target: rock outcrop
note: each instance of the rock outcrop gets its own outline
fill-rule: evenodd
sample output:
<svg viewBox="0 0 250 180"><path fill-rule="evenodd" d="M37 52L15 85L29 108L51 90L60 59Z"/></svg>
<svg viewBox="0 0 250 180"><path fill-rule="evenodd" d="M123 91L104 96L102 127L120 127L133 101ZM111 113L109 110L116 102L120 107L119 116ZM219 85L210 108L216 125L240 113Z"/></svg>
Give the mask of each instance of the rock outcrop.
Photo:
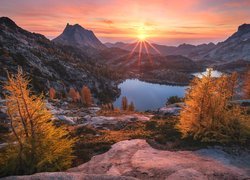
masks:
<svg viewBox="0 0 250 180"><path fill-rule="evenodd" d="M109 151L103 154L95 156L88 162L75 168L70 169L66 172L54 173L41 173L29 176L9 177L4 179L96 179L100 180L105 179L155 179L159 180L163 179L170 180L178 180L182 179L189 180L201 180L212 179L216 180L241 179L246 179L250 178L250 157L247 153L236 156L228 154L218 147L217 148L203 149L196 151L163 151L154 149L144 140L135 139L137 140L128 140L119 142L113 145Z"/></svg>
<svg viewBox="0 0 250 180"><path fill-rule="evenodd" d="M146 122L144 121L149 121L152 116L153 115L143 115L135 112L127 115L126 114L117 116L113 116L109 115L109 116L98 115L98 111L100 111L100 107L90 107L88 108L76 106L75 108L71 107L68 107L68 103L66 102L65 102L60 105L60 101L55 104L47 102L46 104L48 109L50 109L50 110L53 115L53 120L57 120L60 122L73 125L82 126L91 126L95 128L100 129L119 130L123 128L127 125L137 121Z"/></svg>

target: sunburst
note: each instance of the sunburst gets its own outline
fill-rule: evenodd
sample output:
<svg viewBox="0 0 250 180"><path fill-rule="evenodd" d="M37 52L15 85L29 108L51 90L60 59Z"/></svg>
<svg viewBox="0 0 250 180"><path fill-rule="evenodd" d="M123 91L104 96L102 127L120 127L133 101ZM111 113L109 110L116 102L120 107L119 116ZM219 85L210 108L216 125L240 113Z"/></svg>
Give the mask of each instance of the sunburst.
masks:
<svg viewBox="0 0 250 180"><path fill-rule="evenodd" d="M152 53L160 54L161 55L160 51L151 43L147 40L151 37L150 35L151 29L143 25L140 25L137 29L137 33L136 38L137 36L137 41L129 54L127 61L128 60L129 60L135 52L138 53L138 63L136 63L140 66L142 63L142 55L143 53L147 54L148 59L150 63L150 64L154 64L153 59Z"/></svg>
<svg viewBox="0 0 250 180"><path fill-rule="evenodd" d="M135 44L133 48L129 54L128 58L129 58L136 52L138 52L138 63L136 64L141 65L143 51L143 49L145 53L146 52L148 59L151 65L152 63L153 65L153 59L151 55L151 51L150 53L149 48L152 48L157 54L161 55L160 51L151 43L145 39L145 35L143 38L138 39L138 40Z"/></svg>

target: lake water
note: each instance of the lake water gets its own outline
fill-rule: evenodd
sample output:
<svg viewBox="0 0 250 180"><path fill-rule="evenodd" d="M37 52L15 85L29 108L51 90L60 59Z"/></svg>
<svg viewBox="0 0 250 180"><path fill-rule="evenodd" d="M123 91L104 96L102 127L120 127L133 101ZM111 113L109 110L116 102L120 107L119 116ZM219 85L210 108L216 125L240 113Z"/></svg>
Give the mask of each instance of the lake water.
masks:
<svg viewBox="0 0 250 180"><path fill-rule="evenodd" d="M163 85L150 83L141 81L137 79L127 79L127 80L123 82L118 86L121 90L121 94L119 98L114 102L114 106L117 107L121 107L121 103L122 97L126 96L129 102L133 101L137 110L140 111L151 110L155 110L159 108L164 106L168 97L172 96L176 96L183 97L185 93L185 88L186 90L187 86L179 86Z"/></svg>
<svg viewBox="0 0 250 180"><path fill-rule="evenodd" d="M222 72L216 70L212 70L211 75L213 77L220 77L222 74ZM192 74L195 76L199 77L200 79L203 75L207 75L209 73L206 71L198 73L196 73Z"/></svg>
<svg viewBox="0 0 250 180"><path fill-rule="evenodd" d="M164 106L167 100L170 96L175 96L184 97L185 93L185 89L189 86L179 86L163 85L150 83L141 81L137 79L128 79L126 80L117 86L121 89L121 94L119 98L114 102L114 106L119 108L121 107L121 103L122 97L126 96L129 102L133 101L136 107L136 110L141 111L151 110L155 110ZM218 71L214 70L213 72L212 70L212 76L215 77L219 77L222 73ZM199 73L195 73L194 75L198 77L202 77L202 74L206 74L206 72L203 72Z"/></svg>

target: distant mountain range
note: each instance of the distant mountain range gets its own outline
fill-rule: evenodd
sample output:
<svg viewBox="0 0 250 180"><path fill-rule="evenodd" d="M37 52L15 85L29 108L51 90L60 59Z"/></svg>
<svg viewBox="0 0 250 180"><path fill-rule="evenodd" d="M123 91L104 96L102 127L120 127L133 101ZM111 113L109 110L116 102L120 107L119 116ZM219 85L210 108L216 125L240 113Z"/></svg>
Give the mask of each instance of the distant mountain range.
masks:
<svg viewBox="0 0 250 180"><path fill-rule="evenodd" d="M96 98L106 102L113 98L120 93L116 84L127 78L137 78L146 81L161 83L165 83L187 85L193 77L191 73L200 71L209 66L214 66L222 70L241 71L249 65L250 61L250 25L246 24L240 26L237 32L235 33L225 41L217 44L210 43L196 46L187 44L183 44L177 47L153 44L154 48L147 42L141 44L142 54L138 53L140 47L135 48L135 52L131 52L137 44L114 43L116 44L106 43L105 45L101 43L92 31L85 29L79 25L67 25L62 34L51 41L43 35L29 32L17 26L14 21L6 17L0 17L0 92L2 92L1 86L3 81L6 81L6 69L10 72L16 72L18 66L22 66L24 70L32 79L32 84L34 88L40 91L47 91L50 85L60 90L73 86L79 88L83 85L89 86ZM146 48L143 48L144 44L148 47L148 54Z"/></svg>
<svg viewBox="0 0 250 180"><path fill-rule="evenodd" d="M160 54L164 56L169 55L181 55L191 59L195 61L207 61L215 63L227 63L239 60L243 60L250 61L250 24L244 24L238 27L238 31L231 36L226 40L217 44L213 44L213 43L197 45L198 46L187 44L182 44L178 46L168 46L155 44L151 44L159 51L157 51L151 46L147 45L148 51L152 54ZM119 42L115 43L104 43L108 47L115 47L130 51L136 46L136 43L128 43ZM142 46L142 52L146 54L146 48ZM134 50L139 53L139 46Z"/></svg>
<svg viewBox="0 0 250 180"><path fill-rule="evenodd" d="M142 43L144 44L143 45L142 48L141 47L143 53L147 53L147 50L151 54L156 54L164 56L171 55L181 55L189 57L189 54L192 54L196 52L206 51L210 50L215 47L215 44L212 43L199 45L198 46L187 44L182 44L176 47L177 46L171 46L161 45L153 43L152 44L146 41ZM135 52L139 52L140 48L139 46L136 47L137 42L133 43L128 43L119 42L115 43L105 43L106 46L110 48L113 47L115 47L130 51L135 50ZM144 43L147 47L147 49L145 48Z"/></svg>

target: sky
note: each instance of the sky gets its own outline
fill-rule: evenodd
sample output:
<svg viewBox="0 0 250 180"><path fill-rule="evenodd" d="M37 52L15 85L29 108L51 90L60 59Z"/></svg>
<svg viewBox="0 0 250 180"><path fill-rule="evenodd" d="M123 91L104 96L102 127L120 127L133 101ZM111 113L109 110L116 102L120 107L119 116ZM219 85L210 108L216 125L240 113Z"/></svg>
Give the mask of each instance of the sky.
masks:
<svg viewBox="0 0 250 180"><path fill-rule="evenodd" d="M67 23L72 24L78 23L85 28L93 31L102 42L115 42L119 41L128 42L132 42L142 36L151 42L168 45L178 45L184 43L197 44L223 41L229 36L237 30L238 26L244 23L250 23L250 0L52 0L0 0L0 16L5 16L9 17L17 23L21 27L32 32L41 33L51 40L61 34Z"/></svg>

